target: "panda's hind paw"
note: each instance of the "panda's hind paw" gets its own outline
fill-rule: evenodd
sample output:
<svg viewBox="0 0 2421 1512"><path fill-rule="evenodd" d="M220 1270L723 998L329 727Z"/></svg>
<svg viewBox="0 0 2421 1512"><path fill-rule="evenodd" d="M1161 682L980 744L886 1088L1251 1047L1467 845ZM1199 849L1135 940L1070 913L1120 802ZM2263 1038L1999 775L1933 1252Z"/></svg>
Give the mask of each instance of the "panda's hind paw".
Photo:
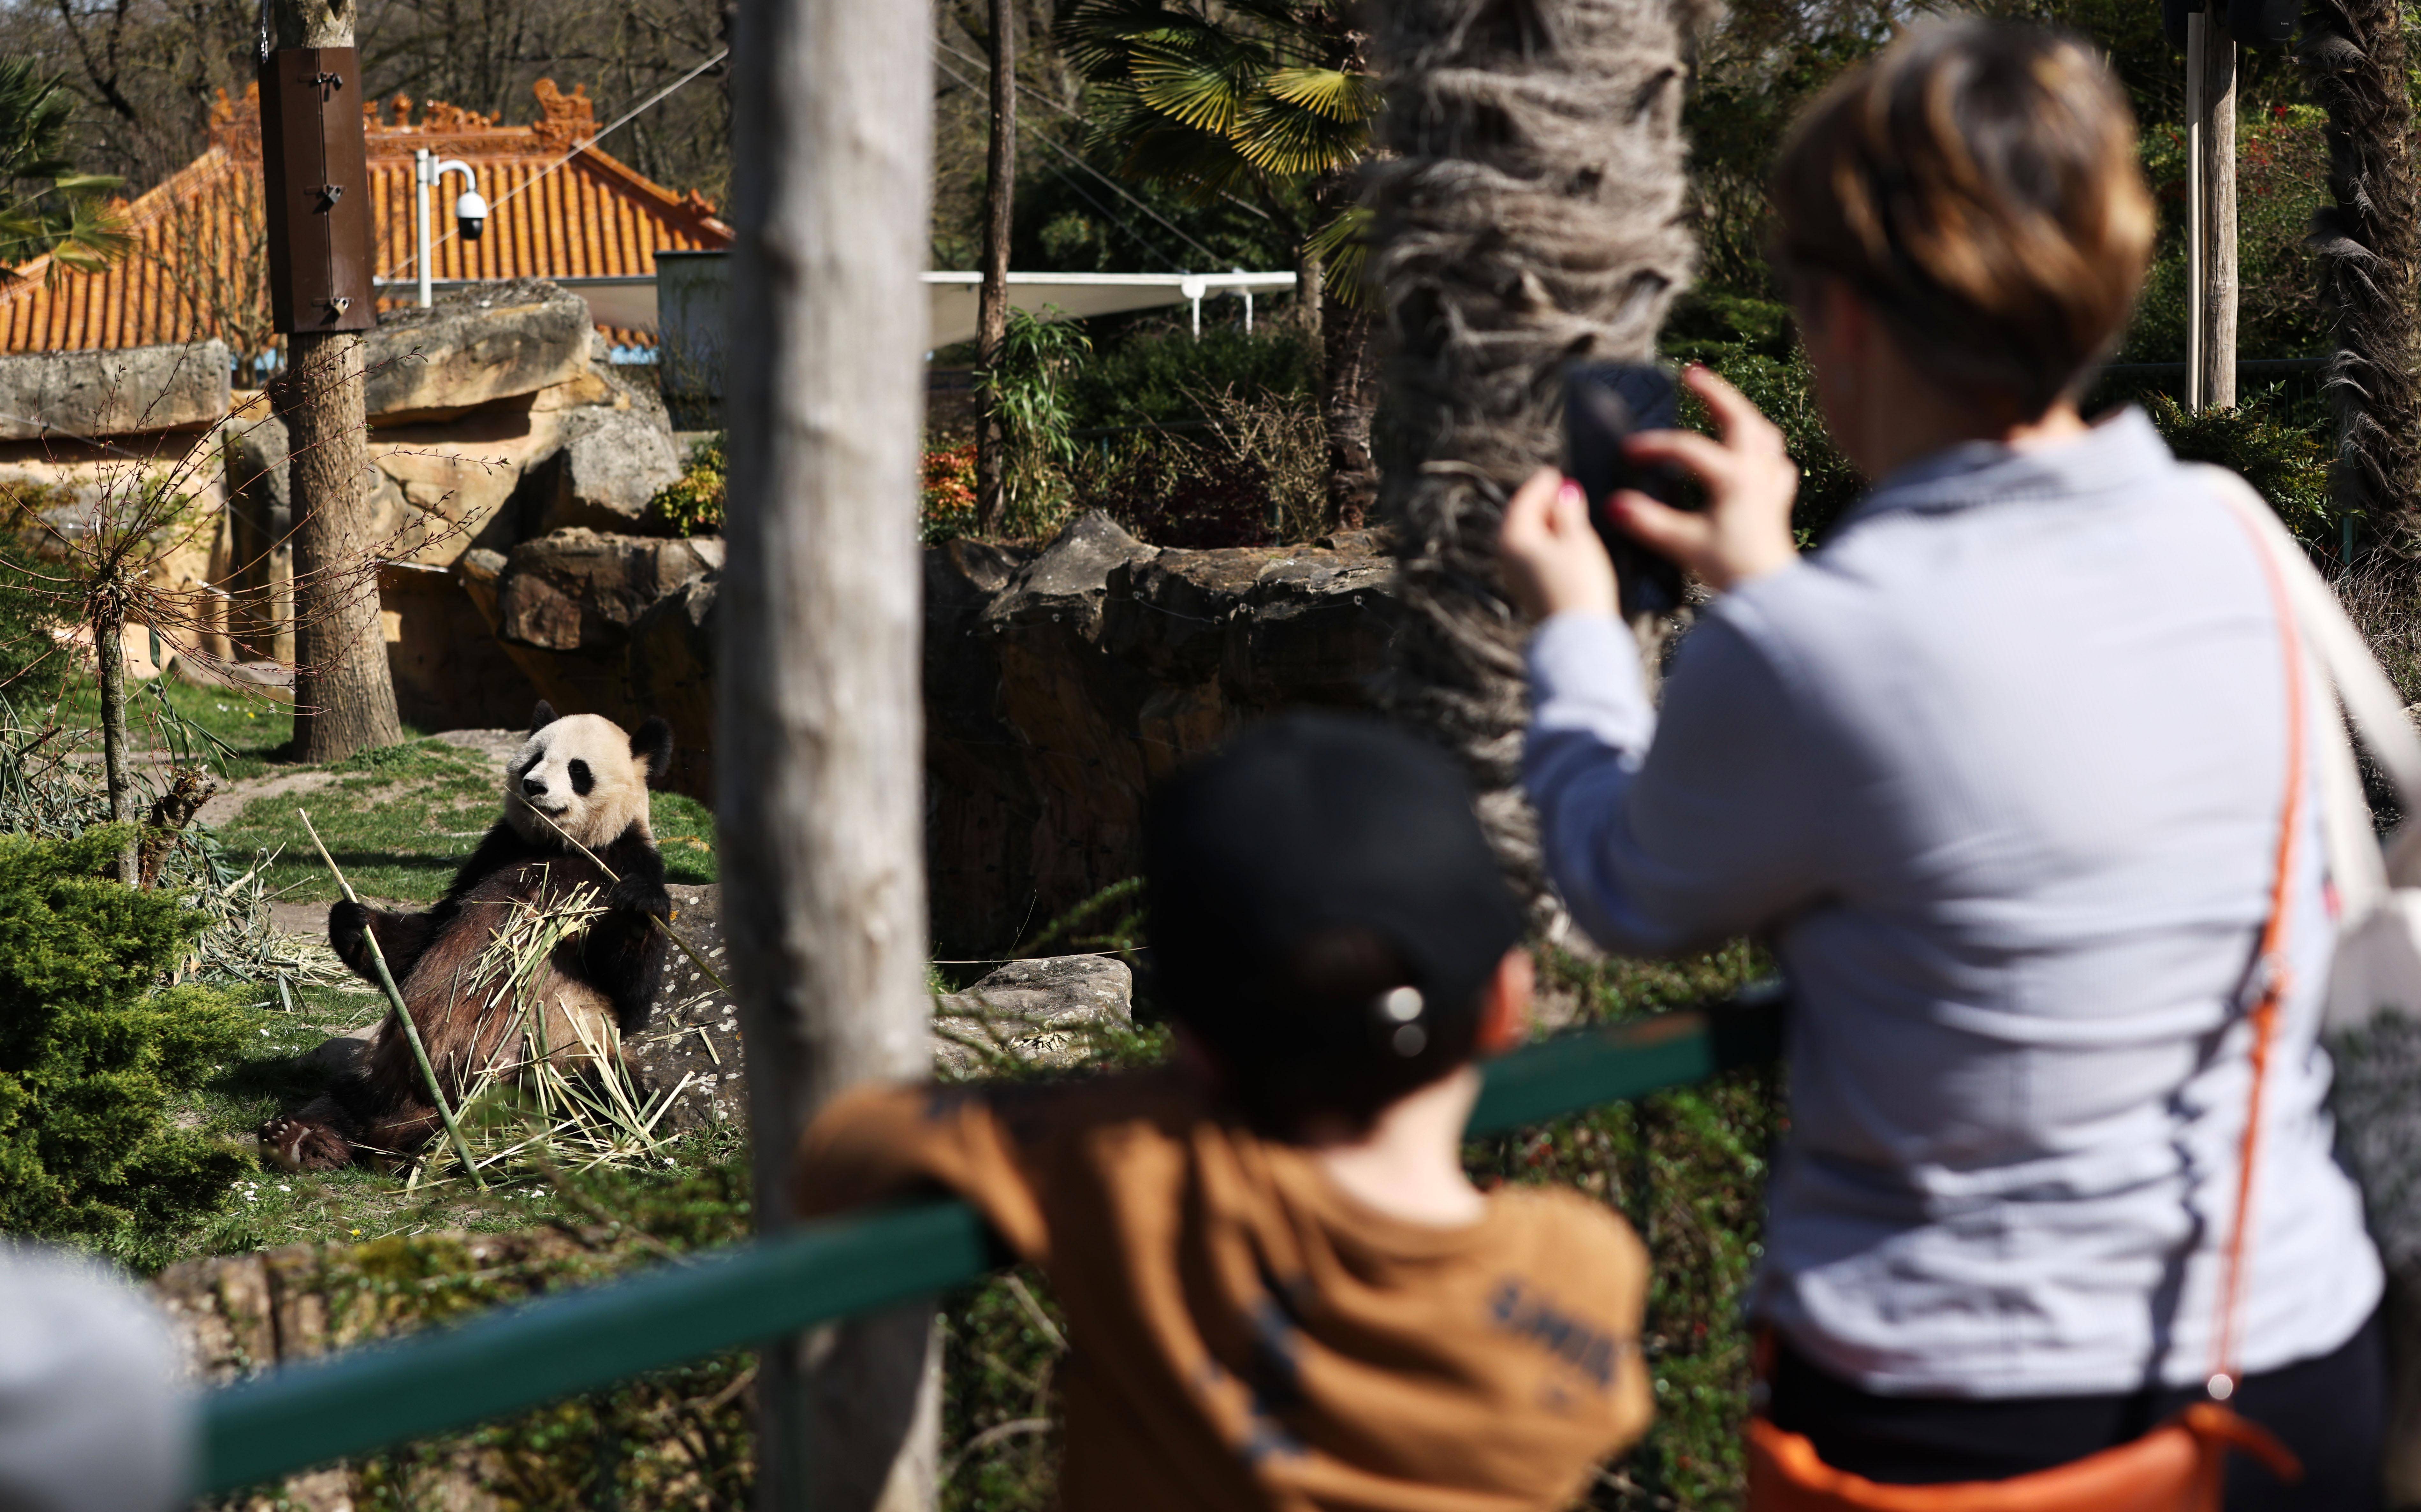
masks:
<svg viewBox="0 0 2421 1512"><path fill-rule="evenodd" d="M297 1171L335 1170L351 1163L352 1153L351 1144L342 1134L325 1125L281 1114L266 1121L257 1132L262 1159L286 1169Z"/></svg>

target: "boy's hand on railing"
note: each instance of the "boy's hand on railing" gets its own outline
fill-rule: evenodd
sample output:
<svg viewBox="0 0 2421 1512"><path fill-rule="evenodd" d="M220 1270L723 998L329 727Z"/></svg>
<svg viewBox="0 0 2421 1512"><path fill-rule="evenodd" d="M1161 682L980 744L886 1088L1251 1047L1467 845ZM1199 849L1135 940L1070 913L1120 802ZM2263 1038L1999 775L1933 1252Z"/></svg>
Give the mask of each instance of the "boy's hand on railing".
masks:
<svg viewBox="0 0 2421 1512"><path fill-rule="evenodd" d="M1535 620L1568 612L1614 615L1618 610L1616 579L1610 559L1589 519L1582 491L1553 469L1539 469L1522 487L1507 505L1499 535L1500 570L1507 594L1524 615Z"/></svg>
<svg viewBox="0 0 2421 1512"><path fill-rule="evenodd" d="M1679 511L1631 490L1616 492L1608 513L1620 527L1719 592L1788 565L1797 556L1789 519L1800 475L1787 452L1782 432L1741 392L1708 368L1693 365L1682 377L1714 417L1720 440L1680 429L1639 432L1626 443L1626 455L1633 464L1668 464L1687 470L1704 486L1708 501L1704 511Z"/></svg>

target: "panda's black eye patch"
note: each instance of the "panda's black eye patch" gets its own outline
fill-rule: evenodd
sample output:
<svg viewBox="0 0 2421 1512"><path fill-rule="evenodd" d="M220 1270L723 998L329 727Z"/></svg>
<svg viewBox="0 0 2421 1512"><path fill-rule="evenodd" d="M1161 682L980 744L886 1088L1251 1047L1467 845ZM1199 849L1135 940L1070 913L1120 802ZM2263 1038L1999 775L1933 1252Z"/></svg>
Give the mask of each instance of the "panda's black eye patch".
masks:
<svg viewBox="0 0 2421 1512"><path fill-rule="evenodd" d="M590 767L583 760L575 758L567 763L567 771L574 791L577 795L586 796L590 793L594 786L594 778Z"/></svg>

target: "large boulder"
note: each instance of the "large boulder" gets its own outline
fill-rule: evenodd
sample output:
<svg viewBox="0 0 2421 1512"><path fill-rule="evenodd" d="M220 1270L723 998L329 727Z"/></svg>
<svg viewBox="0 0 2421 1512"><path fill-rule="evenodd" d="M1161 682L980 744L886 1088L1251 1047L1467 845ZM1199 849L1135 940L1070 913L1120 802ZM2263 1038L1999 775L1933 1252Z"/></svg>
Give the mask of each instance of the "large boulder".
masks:
<svg viewBox="0 0 2421 1512"><path fill-rule="evenodd" d="M962 991L935 998L932 1027L937 1069L962 1076L1039 1068L1068 1069L1097 1058L1110 1037L1132 1023L1132 976L1128 965L1115 956L1086 955L1007 961Z"/></svg>
<svg viewBox="0 0 2421 1512"><path fill-rule="evenodd" d="M576 527L525 541L513 548L495 591L500 632L507 641L540 649L563 652L621 648L632 628L650 606L694 579L722 569L725 545L720 538L678 539L605 534Z"/></svg>
<svg viewBox="0 0 2421 1512"><path fill-rule="evenodd" d="M933 936L947 949L971 954L1007 947L1027 917L1047 918L1140 870L1139 820L1143 797L1156 779L1257 719L1301 705L1366 708L1398 613L1392 562L1367 535L1318 547L1189 550L1143 546L1101 516L1085 516L1028 561L960 542L928 552L926 576L927 836Z"/></svg>
<svg viewBox="0 0 2421 1512"><path fill-rule="evenodd" d="M0 357L0 440L38 440L55 437L86 438L208 428L228 415L231 391L231 357L225 342L212 341L102 351L33 353Z"/></svg>
<svg viewBox="0 0 2421 1512"><path fill-rule="evenodd" d="M661 416L639 409L601 407L574 412L564 423L560 448L532 470L530 484L539 534L581 526L607 532L633 530L643 523L655 494L683 475L671 432L661 422Z"/></svg>
<svg viewBox="0 0 2421 1512"><path fill-rule="evenodd" d="M425 309L413 305L382 313L380 326L369 335L366 401L368 416L388 423L452 416L495 400L529 395L586 377L593 326L587 302L544 279L474 284L450 292Z"/></svg>
<svg viewBox="0 0 2421 1512"><path fill-rule="evenodd" d="M1088 955L1007 961L968 989L934 999L931 1041L936 1070L946 1075L977 1075L1009 1068L1067 1068L1092 1059L1106 1038L1132 1022L1132 977L1126 964L1113 956ZM648 1093L670 1097L662 1129L681 1131L719 1124L744 1126L747 1117L746 1056L735 1001L718 977L728 979L729 962L719 914L719 885L673 886L673 928L696 956L675 947L648 1029L626 1041L625 1052Z"/></svg>

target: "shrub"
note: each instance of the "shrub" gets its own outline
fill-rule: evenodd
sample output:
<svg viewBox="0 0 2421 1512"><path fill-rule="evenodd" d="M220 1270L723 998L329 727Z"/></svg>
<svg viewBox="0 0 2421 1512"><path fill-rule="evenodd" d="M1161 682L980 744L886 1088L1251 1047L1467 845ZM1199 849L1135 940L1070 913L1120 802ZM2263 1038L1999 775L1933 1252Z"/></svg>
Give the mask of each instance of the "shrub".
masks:
<svg viewBox="0 0 2421 1512"><path fill-rule="evenodd" d="M1292 397L1316 395L1320 360L1310 342L1292 325L1269 324L1250 335L1232 328L1207 329L1197 341L1184 327L1170 326L1135 332L1113 346L1105 346L1070 374L1065 385L1066 405L1078 429L1207 420L1200 396L1229 392Z"/></svg>
<svg viewBox="0 0 2421 1512"><path fill-rule="evenodd" d="M203 920L170 896L130 888L99 877L125 842L122 829L101 826L67 841L0 835L0 1230L87 1242L125 1257L144 1254L193 1217L216 1208L247 1158L171 1122L171 1097L195 1086L238 1046L241 1028L233 1007L215 991L195 985L162 986L163 975L182 963Z"/></svg>
<svg viewBox="0 0 2421 1512"><path fill-rule="evenodd" d="M2298 538L2308 543L2333 546L2339 517L2331 500L2328 475L2329 451L2321 431L2276 418L2263 407L2210 408L2190 413L2166 394L2152 394L2145 401L2149 416L2179 460L2215 463L2239 473L2260 492Z"/></svg>
<svg viewBox="0 0 2421 1512"><path fill-rule="evenodd" d="M649 515L654 523L667 534L680 538L721 534L725 523L726 481L726 433L719 431L694 444L682 477L659 491L649 503Z"/></svg>

